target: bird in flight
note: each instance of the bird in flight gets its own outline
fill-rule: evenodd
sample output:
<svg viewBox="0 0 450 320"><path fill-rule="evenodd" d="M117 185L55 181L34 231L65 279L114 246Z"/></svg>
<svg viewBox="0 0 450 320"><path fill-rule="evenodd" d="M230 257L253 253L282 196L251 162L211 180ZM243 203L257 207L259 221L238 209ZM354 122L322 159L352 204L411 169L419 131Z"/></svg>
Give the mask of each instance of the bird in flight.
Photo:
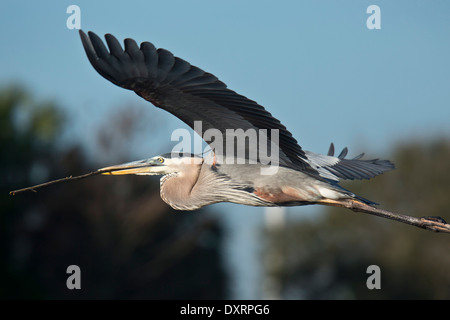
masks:
<svg viewBox="0 0 450 320"><path fill-rule="evenodd" d="M231 90L215 76L175 56L165 49L156 49L151 42L144 42L139 46L133 39L124 39L124 49L112 34L105 34L106 45L93 31L87 34L80 30L79 34L88 59L96 71L105 78L120 87L131 90L154 105L169 112L183 121L201 136L213 151L205 157L189 153L174 152L138 161L103 168L98 171L104 174L162 175L160 182L160 193L163 200L172 207L179 210L194 210L217 202L229 202L253 206L298 206L315 204L342 207L387 218L433 231L450 232L450 226L440 217L423 217L419 218L398 214L377 208L375 203L359 196L341 187L339 181L349 179L370 179L395 167L390 161L377 159L365 160L362 154L354 158L347 158L347 147L336 157L332 143L326 155L303 150L289 131L261 105ZM240 162L238 147L225 148L228 143L236 141L240 137L229 133L246 132L253 131L264 135L253 141L244 135L241 157L244 161ZM215 130L215 139L205 139L207 131ZM277 156L267 162L267 153ZM260 152L262 148L269 149L266 153ZM223 135L219 140L217 134ZM271 168L276 170L263 171Z"/></svg>

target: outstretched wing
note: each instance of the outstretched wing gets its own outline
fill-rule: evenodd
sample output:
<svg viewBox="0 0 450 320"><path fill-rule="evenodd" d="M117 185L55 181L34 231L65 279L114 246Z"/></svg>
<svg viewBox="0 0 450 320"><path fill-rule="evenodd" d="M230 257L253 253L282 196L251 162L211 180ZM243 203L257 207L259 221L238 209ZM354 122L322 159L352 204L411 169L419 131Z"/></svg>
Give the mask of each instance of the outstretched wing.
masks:
<svg viewBox="0 0 450 320"><path fill-rule="evenodd" d="M338 156L334 156L334 145L332 142L327 155L317 154L309 151L305 151L306 156L309 163L319 174L322 177L336 182L342 179L354 180L355 179L361 180L362 179L370 179L387 171L394 169L395 167L393 163L387 160L374 159L368 160L360 160L365 155L363 153L351 159L347 159L345 158L348 152L348 148L344 148Z"/></svg>
<svg viewBox="0 0 450 320"><path fill-rule="evenodd" d="M104 77L118 86L135 91L140 96L157 106L173 114L194 129L194 121L201 121L202 125L198 133L201 137L207 129L218 129L226 138L226 129L233 129L253 130L268 129L268 138L270 142L270 129L277 129L279 134L277 143L279 150L279 164L301 170L309 171L317 175L317 171L313 169L307 161L305 153L284 125L261 106L255 102L231 90L215 76L200 69L179 58L172 55L169 51L162 49L157 49L150 42L143 42L139 47L133 39L124 39L124 50L116 38L109 34L104 35L109 51L100 38L90 31L87 36L81 29L80 34L83 45L89 60L95 69Z"/></svg>

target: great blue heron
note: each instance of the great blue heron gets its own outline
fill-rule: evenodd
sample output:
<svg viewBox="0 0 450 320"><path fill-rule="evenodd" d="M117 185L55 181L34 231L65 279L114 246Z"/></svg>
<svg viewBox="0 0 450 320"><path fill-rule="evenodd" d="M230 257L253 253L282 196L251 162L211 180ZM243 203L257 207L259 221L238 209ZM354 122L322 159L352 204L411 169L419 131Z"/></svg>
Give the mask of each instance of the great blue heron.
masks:
<svg viewBox="0 0 450 320"><path fill-rule="evenodd" d="M279 149L278 168L275 174L262 174L261 169L265 166L262 162L239 164L216 160L216 156L227 156L227 149L220 155L212 153L212 162L193 154L184 154L174 157L173 153L101 169L105 173L118 174L161 175L160 192L162 199L173 208L181 210L194 210L213 203L226 202L255 206L291 206L315 204L343 207L384 217L435 231L450 232L450 227L442 218L434 217L416 218L397 214L376 208L374 203L340 187L338 183L342 179L369 179L394 168L393 164L386 160L361 160L362 154L352 159L346 159L347 148L339 156L334 156L334 147L332 143L327 155L304 151L286 128L259 104L231 90L215 76L198 68L162 49L157 49L150 42L143 42L139 47L133 39L124 39L125 51L116 38L110 34L104 35L109 51L100 38L92 32L85 33L80 30L81 39L88 58L95 70L108 80L121 87L132 90L144 99L176 116L192 128L201 136L209 129L219 130L227 140L227 129L263 129L278 130L279 135L276 144ZM194 121L201 121L202 125L200 129L194 126ZM269 142L275 139L268 135Z"/></svg>

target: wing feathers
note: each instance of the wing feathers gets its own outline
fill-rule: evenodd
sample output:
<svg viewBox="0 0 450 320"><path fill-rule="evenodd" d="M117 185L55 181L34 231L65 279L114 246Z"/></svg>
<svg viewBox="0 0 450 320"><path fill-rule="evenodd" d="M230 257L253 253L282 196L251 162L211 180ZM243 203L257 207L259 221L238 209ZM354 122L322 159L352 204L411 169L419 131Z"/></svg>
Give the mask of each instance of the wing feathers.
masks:
<svg viewBox="0 0 450 320"><path fill-rule="evenodd" d="M391 162L384 160L361 160L363 153L352 159L346 159L349 150L345 147L338 156L334 156L335 149L333 142L325 156L303 150L284 125L256 102L231 90L215 76L200 69L177 57L165 49L157 49L150 42L144 42L139 46L133 39L125 39L123 48L114 36L107 34L105 38L109 51L99 37L90 31L87 35L80 30L81 39L89 60L97 72L116 85L132 90L145 99L173 114L194 129L194 121L201 120L203 132L197 132L201 135L208 129L213 128L225 133L227 129L267 129L270 138L270 129L279 129L280 164L307 172L318 178L322 177L335 181L342 179L369 179L395 167Z"/></svg>
<svg viewBox="0 0 450 320"><path fill-rule="evenodd" d="M373 160L359 160L363 157L364 153L361 154L352 159L344 159L348 152L348 148L345 147L337 157L334 156L334 146L332 143L326 156L306 151L307 158L313 168L317 170L322 177L336 181L343 179L347 179L351 180L356 179L369 179L390 170L394 169L394 164L387 160L371 159Z"/></svg>
<svg viewBox="0 0 450 320"><path fill-rule="evenodd" d="M312 175L318 175L305 160L306 155L291 134L282 124L261 106L255 102L231 90L215 76L191 65L187 62L172 55L169 51L162 49L156 49L150 42L143 42L139 48L135 41L131 39L124 39L124 51L119 42L109 33L105 37L109 51L98 36L91 32L87 35L80 30L81 39L89 60L97 72L110 81L119 86L133 90L139 95L157 106L170 112L192 127L195 121L200 119L203 123L203 131L213 128L224 132L228 129L279 129L280 164L293 167L300 170L311 171Z"/></svg>
<svg viewBox="0 0 450 320"><path fill-rule="evenodd" d="M147 77L149 82L154 82L158 73L158 56L157 51L153 44L152 44L148 42L143 42L141 45L141 50L144 56L144 60L145 66L147 70Z"/></svg>

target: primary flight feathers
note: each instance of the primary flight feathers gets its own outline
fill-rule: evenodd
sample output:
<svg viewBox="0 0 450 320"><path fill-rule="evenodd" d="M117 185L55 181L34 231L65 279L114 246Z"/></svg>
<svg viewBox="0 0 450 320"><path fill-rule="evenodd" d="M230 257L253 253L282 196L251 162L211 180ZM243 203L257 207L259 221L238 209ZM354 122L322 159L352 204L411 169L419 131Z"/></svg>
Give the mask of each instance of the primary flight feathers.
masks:
<svg viewBox="0 0 450 320"><path fill-rule="evenodd" d="M123 48L115 37L109 34L104 35L108 49L101 39L93 32L86 34L80 30L81 39L88 58L95 70L111 82L121 87L135 91L140 96L157 106L173 114L194 129L194 121L202 121L202 132L196 132L202 136L207 129L217 129L224 133L226 129L279 129L279 164L335 181L342 179L368 179L395 167L388 160L362 160L358 157L351 159L345 159L346 151L338 157L334 157L334 146L330 147L329 155L321 155L303 150L283 124L257 103L231 90L215 76L175 56L165 49L156 49L154 45L144 41L139 47L133 39L125 39Z"/></svg>

